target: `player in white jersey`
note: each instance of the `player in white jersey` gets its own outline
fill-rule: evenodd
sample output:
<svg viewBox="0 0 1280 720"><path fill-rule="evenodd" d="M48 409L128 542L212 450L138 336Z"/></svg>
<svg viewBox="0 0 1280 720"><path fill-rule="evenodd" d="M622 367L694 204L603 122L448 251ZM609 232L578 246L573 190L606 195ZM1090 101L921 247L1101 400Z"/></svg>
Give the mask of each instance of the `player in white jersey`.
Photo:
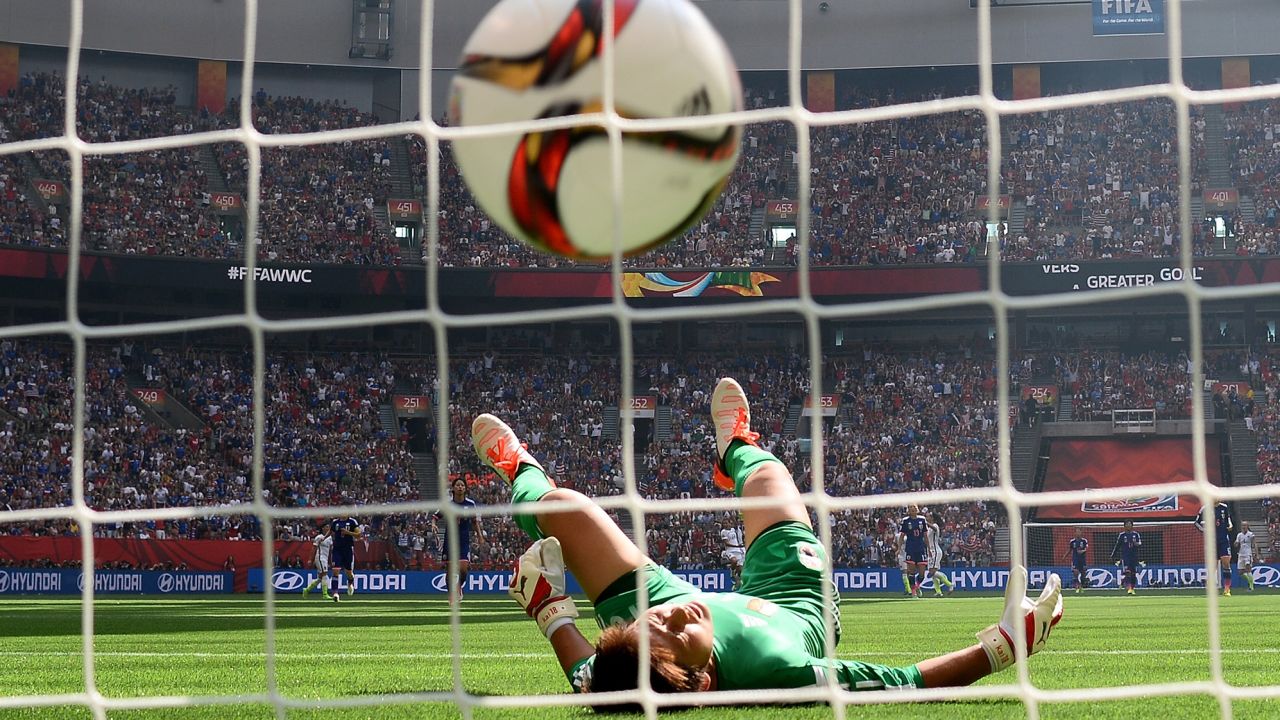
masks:
<svg viewBox="0 0 1280 720"><path fill-rule="evenodd" d="M309 583L302 593L305 598L317 585L321 588L324 600L331 599L325 579L330 574L330 552L334 541L327 524L322 532L311 541L314 547L313 564L318 576Z"/></svg>
<svg viewBox="0 0 1280 720"><path fill-rule="evenodd" d="M1254 580L1252 570L1254 551L1255 535L1249 528L1249 521L1242 521L1242 528L1236 538L1235 543L1238 549L1238 565L1241 575L1246 581L1250 592L1254 591Z"/></svg>
<svg viewBox="0 0 1280 720"><path fill-rule="evenodd" d="M739 582L745 556L745 544L742 529L730 520L723 520L720 532L720 537L724 545L721 555L722 559L727 563L735 579L735 585Z"/></svg>
<svg viewBox="0 0 1280 720"><path fill-rule="evenodd" d="M940 568L943 557L941 543L940 516L936 513L931 513L929 517L929 522L926 528L926 542L928 550L927 562L928 566L926 576L932 578L934 583L934 592L936 596L942 596L943 592L942 587L946 586L948 594L954 592L954 584L945 574L940 572Z"/></svg>

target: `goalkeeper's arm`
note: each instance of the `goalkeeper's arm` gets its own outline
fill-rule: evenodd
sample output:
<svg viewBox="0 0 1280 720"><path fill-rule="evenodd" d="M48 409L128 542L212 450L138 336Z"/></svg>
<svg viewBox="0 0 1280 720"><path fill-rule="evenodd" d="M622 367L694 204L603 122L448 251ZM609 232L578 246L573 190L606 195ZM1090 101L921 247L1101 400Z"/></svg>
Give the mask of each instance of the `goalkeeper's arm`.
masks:
<svg viewBox="0 0 1280 720"><path fill-rule="evenodd" d="M557 538L551 537L535 542L519 559L507 593L522 606L529 616L535 619L540 629L549 641L566 676L572 680L574 670L596 651L580 632L573 621L578 615L575 603L565 590L565 569L560 546Z"/></svg>

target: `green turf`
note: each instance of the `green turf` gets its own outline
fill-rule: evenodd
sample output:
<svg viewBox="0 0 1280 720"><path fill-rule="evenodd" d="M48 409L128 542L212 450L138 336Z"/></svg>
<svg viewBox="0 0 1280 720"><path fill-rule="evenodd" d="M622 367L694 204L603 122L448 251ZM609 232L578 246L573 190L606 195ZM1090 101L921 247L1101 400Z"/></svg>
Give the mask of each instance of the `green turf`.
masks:
<svg viewBox="0 0 1280 720"><path fill-rule="evenodd" d="M437 598L360 596L339 606L313 598L282 597L277 607L276 686L290 699L365 698L378 694L452 690L454 669L448 605ZM106 698L184 695L256 695L267 688L262 598L101 598L95 609L97 687ZM1211 677L1204 596L1149 593L1135 597L1068 594L1065 618L1050 640L1050 649L1031 660L1031 680L1044 690L1207 680ZM998 616L1000 598L957 597L914 601L894 599L846 599L843 609L845 635L839 649L840 656L902 665L972 643L974 632ZM567 685L534 624L504 598L468 598L463 605L460 672L464 689L478 696L566 693ZM0 599L0 697L80 692L84 687L79 599L32 598ZM1280 683L1280 650L1275 642L1280 594L1258 592L1222 600L1223 666L1228 683L1255 686ZM1118 720L1218 717L1217 699L1201 695L1134 700L1041 705L1041 716L1049 719ZM848 708L848 717L885 718L928 716L959 720L1026 717L1026 707L1018 700L985 700L928 705L898 704ZM454 704L407 703L348 709L290 709L289 720L372 718L462 718ZM275 716L269 704L248 704L110 712L112 720L268 718ZM679 714L683 718L832 718L831 707L817 705L798 707L708 708ZM91 718L85 706L62 706L0 710L0 718ZM1280 700L1236 702L1236 718L1280 718ZM530 720L530 710L477 708L473 718ZM538 708L535 720L591 716L578 708ZM984 682L998 684L1016 681L1009 670ZM585 611L582 629L592 638L595 630Z"/></svg>

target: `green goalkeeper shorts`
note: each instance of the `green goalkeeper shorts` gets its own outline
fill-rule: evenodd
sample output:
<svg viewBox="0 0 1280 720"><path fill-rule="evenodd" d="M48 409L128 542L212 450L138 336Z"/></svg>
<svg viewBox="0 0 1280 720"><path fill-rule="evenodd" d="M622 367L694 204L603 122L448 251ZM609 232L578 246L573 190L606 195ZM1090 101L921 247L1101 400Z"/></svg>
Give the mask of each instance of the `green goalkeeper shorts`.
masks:
<svg viewBox="0 0 1280 720"><path fill-rule="evenodd" d="M830 569L826 552L811 529L801 522L787 521L773 525L760 534L748 548L743 565L740 593L768 600L792 612L806 622L810 629L805 638L808 649L816 656L824 655L826 633L823 618L823 582L830 579ZM840 638L839 596L833 591L832 615L837 644Z"/></svg>
<svg viewBox="0 0 1280 720"><path fill-rule="evenodd" d="M811 529L802 523L788 521L773 525L758 536L747 550L743 565L742 582L739 593L768 600L798 615L810 627L805 638L807 648L815 655L822 655L825 648L825 626L823 622L823 596L822 583L829 573L827 555ZM620 578L603 591L595 604L597 623L602 627L633 622L637 613L636 571ZM673 602L700 592L698 588L676 576L662 566L648 565L645 571L650 606ZM838 595L831 612L835 623L835 638L838 643L840 635Z"/></svg>

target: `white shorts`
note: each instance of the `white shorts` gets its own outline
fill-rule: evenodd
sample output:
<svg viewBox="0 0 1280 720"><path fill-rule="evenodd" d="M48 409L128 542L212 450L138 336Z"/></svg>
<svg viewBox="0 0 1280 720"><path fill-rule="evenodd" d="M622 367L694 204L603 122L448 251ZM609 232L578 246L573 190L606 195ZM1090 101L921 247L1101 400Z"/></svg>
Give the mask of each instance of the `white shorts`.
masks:
<svg viewBox="0 0 1280 720"><path fill-rule="evenodd" d="M1252 566L1253 562L1251 552L1241 552L1238 557L1238 565L1241 566L1246 566L1244 565Z"/></svg>
<svg viewBox="0 0 1280 720"><path fill-rule="evenodd" d="M329 573L330 569L330 562L326 559L316 563L316 570L321 574L325 574Z"/></svg>
<svg viewBox="0 0 1280 720"><path fill-rule="evenodd" d="M942 553L940 549L936 548L930 550L926 559L928 568L931 569L936 570L940 568L940 564L942 560Z"/></svg>
<svg viewBox="0 0 1280 720"><path fill-rule="evenodd" d="M740 547L726 547L721 554L721 558L727 562L733 563L737 566L742 566L745 556L745 550Z"/></svg>

